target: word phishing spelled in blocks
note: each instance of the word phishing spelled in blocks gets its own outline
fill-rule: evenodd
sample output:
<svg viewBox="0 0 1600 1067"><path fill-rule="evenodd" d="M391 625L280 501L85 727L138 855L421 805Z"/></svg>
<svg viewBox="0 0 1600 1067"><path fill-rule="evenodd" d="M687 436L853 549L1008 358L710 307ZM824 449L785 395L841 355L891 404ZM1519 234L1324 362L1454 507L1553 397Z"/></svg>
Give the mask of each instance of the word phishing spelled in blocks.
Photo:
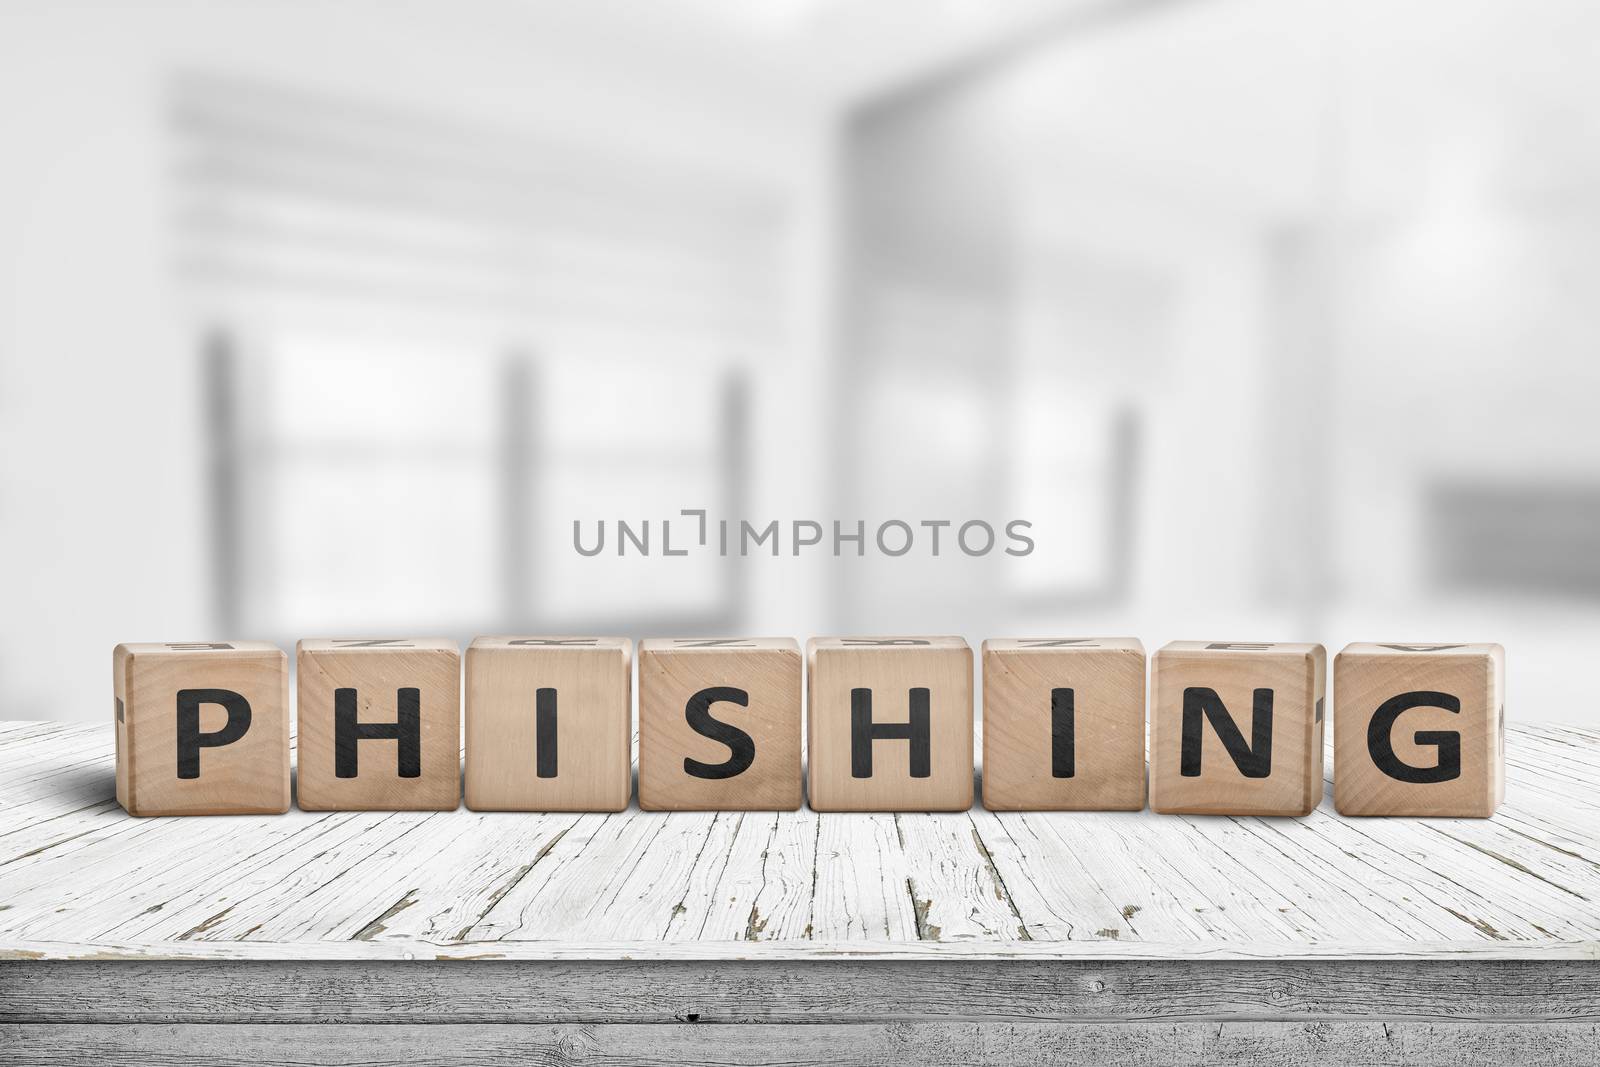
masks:
<svg viewBox="0 0 1600 1067"><path fill-rule="evenodd" d="M476 811L621 811L633 799L634 671L638 676L638 804L648 811L794 811L806 800L815 811L961 811L974 803L974 656L960 637L820 637L801 648L792 638L646 639L574 637L477 637L462 658L452 640L413 638L306 639L297 644L298 804L306 810L453 810L462 802L463 689L466 805ZM1149 661L1136 638L989 639L982 644L983 805L995 811L1142 810L1161 813L1304 816L1321 802L1328 713L1326 652L1317 644L1179 641L1161 647ZM290 805L290 709L288 657L268 642L121 644L114 651L116 796L133 815L283 813ZM1504 794L1504 650L1497 644L1351 644L1336 658L1332 678L1335 805L1343 815L1489 817Z"/></svg>

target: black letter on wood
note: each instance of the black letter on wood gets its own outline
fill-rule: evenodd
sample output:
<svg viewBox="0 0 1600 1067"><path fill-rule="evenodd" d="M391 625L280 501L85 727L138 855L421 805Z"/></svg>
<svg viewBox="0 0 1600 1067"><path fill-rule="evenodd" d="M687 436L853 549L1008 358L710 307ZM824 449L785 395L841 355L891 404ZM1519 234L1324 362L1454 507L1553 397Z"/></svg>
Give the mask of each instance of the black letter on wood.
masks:
<svg viewBox="0 0 1600 1067"><path fill-rule="evenodd" d="M392 723L362 723L358 721L356 688L337 688L335 692L335 775L340 778L353 778L357 776L357 742L366 739L393 739L398 741L397 775L402 778L421 777L420 690L416 688L397 689L397 721Z"/></svg>
<svg viewBox="0 0 1600 1067"><path fill-rule="evenodd" d="M1456 731L1419 731L1413 736L1417 745L1434 745L1438 751L1438 762L1432 767L1419 767L1400 761L1393 748L1392 733L1396 721L1403 712L1416 707L1438 707L1452 713L1460 713L1460 700L1452 695L1434 691L1412 691L1392 697L1378 708L1369 722L1367 743L1374 764L1387 775L1402 782L1421 784L1439 783L1456 779L1461 775L1461 736Z"/></svg>
<svg viewBox="0 0 1600 1067"><path fill-rule="evenodd" d="M536 692L535 744L536 748L536 776L540 778L555 778L558 773L558 722L557 691L553 688L538 688Z"/></svg>
<svg viewBox="0 0 1600 1067"><path fill-rule="evenodd" d="M239 693L223 689L186 689L178 691L176 699L177 715L177 778L194 779L200 776L200 748L224 746L238 740L247 732L251 721L251 708ZM226 710L227 720L221 730L207 733L200 730L200 706L207 703L220 705Z"/></svg>
<svg viewBox="0 0 1600 1067"><path fill-rule="evenodd" d="M852 735L851 766L853 778L869 778L873 776L872 743L878 739L905 739L909 741L909 773L912 778L931 777L930 709L930 690L924 687L909 688L909 721L905 723L874 723L872 719L872 689L863 687L851 689L851 713Z"/></svg>
<svg viewBox="0 0 1600 1067"><path fill-rule="evenodd" d="M728 702L747 707L749 702L748 691L732 687L711 687L698 692L689 698L685 710L687 722L697 733L722 743L730 749L730 757L721 764L710 764L688 757L684 761L685 772L694 777L711 780L721 780L740 775L751 766L755 757L755 745L750 735L736 726L716 719L709 712L710 705L717 702Z"/></svg>
<svg viewBox="0 0 1600 1067"><path fill-rule="evenodd" d="M1056 778L1072 778L1075 774L1075 691L1071 688L1053 688L1051 694L1052 728L1052 776Z"/></svg>
<svg viewBox="0 0 1600 1067"><path fill-rule="evenodd" d="M1185 777L1198 777L1201 773L1202 719L1208 719L1240 772L1245 778L1265 778L1270 776L1272 748L1273 690L1258 687L1253 693L1252 742L1247 745L1242 734L1214 689L1202 687L1187 687L1184 692L1180 774Z"/></svg>

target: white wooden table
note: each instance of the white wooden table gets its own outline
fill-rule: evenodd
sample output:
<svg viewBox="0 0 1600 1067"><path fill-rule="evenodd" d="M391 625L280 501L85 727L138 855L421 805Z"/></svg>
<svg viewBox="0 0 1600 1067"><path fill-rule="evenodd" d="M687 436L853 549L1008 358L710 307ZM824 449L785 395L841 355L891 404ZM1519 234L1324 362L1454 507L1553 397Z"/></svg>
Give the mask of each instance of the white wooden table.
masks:
<svg viewBox="0 0 1600 1067"><path fill-rule="evenodd" d="M1494 820L1341 819L1328 802L1305 820L1101 814L655 814L306 813L270 817L130 819L115 805L109 728L0 722L0 1063L366 1063L630 1062L1097 1063L1237 1062L1265 1056L1275 1063L1600 1062L1600 732L1523 725L1507 735L1508 801Z"/></svg>

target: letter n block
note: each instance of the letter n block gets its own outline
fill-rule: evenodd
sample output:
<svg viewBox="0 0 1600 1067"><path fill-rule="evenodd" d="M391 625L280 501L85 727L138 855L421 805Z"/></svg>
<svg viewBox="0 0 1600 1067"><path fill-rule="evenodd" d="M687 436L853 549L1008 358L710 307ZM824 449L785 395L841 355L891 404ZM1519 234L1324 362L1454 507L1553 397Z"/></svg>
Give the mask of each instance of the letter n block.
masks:
<svg viewBox="0 0 1600 1067"><path fill-rule="evenodd" d="M626 810L632 793L631 741L632 641L615 637L478 637L466 652L466 804L476 811L579 811L612 812Z"/></svg>
<svg viewBox="0 0 1600 1067"><path fill-rule="evenodd" d="M960 637L829 638L808 641L809 717L808 795L811 807L819 811L965 811L973 801L973 665L971 648Z"/></svg>
<svg viewBox="0 0 1600 1067"><path fill-rule="evenodd" d="M790 638L699 638L695 639L646 639L640 645L639 802L644 810L796 810L802 801L801 722L801 662L798 644Z"/></svg>
<svg viewBox="0 0 1600 1067"><path fill-rule="evenodd" d="M1143 645L1135 638L1084 638L1080 639L990 639L983 643L983 805L990 810L1139 810L1145 806L1145 714L1146 659Z"/></svg>
<svg viewBox="0 0 1600 1067"><path fill-rule="evenodd" d="M136 816L269 813L287 812L290 798L290 754L287 656L270 642L121 643L114 650L114 718L116 745L116 798L125 810Z"/></svg>
<svg viewBox="0 0 1600 1067"><path fill-rule="evenodd" d="M459 805L461 770L459 651L451 639L304 639L297 644L298 740L298 803L305 810L452 810Z"/></svg>
<svg viewBox="0 0 1600 1067"><path fill-rule="evenodd" d="M1504 796L1504 650L1499 644L1355 643L1342 650L1335 662L1335 806L1344 815L1488 817L1495 813Z"/></svg>
<svg viewBox="0 0 1600 1067"><path fill-rule="evenodd" d="M1179 641L1164 646L1155 657L1150 728L1150 802L1155 812L1175 813L1301 816L1311 813L1323 796L1325 649L1316 644Z"/></svg>

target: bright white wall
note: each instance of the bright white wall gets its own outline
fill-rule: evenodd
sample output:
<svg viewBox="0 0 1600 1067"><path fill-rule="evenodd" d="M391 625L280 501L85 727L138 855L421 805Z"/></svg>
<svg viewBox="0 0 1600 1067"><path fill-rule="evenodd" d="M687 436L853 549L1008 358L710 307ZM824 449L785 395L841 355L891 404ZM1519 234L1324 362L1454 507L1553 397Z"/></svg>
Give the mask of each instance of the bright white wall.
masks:
<svg viewBox="0 0 1600 1067"><path fill-rule="evenodd" d="M214 634L198 382L199 358L172 271L164 114L166 80L178 71L219 72L582 143L671 166L711 169L784 202L792 221L783 259L794 328L777 370L755 375L754 508L779 514L817 512L820 478L815 451L796 444L816 396L827 246L829 138L821 118L783 100L769 100L651 64L639 41L552 34L516 3L412 5L146 2L136 5L41 1L9 5L0 26L0 359L0 718L96 719L109 709L109 652L117 641L253 636ZM751 623L784 634L820 625L819 583L799 565L753 575Z"/></svg>

